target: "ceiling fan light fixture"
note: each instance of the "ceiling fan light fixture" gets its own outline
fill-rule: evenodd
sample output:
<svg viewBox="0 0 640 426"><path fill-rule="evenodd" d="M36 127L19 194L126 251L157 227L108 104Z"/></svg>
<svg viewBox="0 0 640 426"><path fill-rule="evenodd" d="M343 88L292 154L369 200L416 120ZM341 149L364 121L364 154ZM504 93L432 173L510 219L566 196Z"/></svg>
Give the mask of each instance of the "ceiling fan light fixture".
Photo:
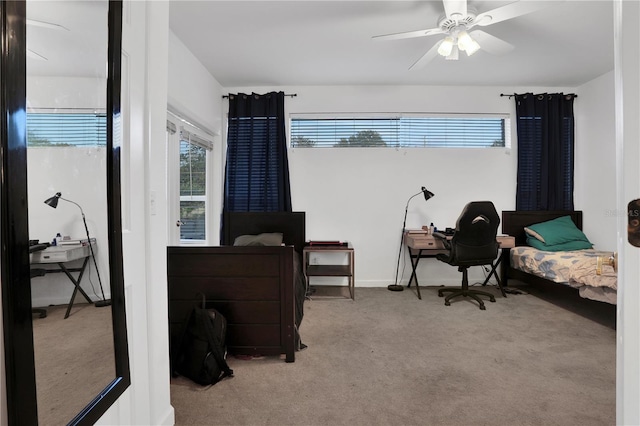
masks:
<svg viewBox="0 0 640 426"><path fill-rule="evenodd" d="M466 52L468 56L470 56L480 49L480 45L465 31L461 31L458 35L458 48L461 50Z"/></svg>
<svg viewBox="0 0 640 426"><path fill-rule="evenodd" d="M438 48L438 52L441 56L448 57L452 52L453 47L454 49L454 41L452 37L451 36L447 36L440 44Z"/></svg>
<svg viewBox="0 0 640 426"><path fill-rule="evenodd" d="M459 50L457 46L457 45L454 44L452 48L451 53L447 56L444 58L447 60L458 60L459 58Z"/></svg>

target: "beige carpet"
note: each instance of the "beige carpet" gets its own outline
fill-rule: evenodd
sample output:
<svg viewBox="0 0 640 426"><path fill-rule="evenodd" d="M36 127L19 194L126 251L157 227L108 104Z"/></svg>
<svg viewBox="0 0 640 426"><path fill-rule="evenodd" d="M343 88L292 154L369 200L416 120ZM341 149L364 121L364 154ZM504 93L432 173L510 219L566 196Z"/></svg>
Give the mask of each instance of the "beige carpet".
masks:
<svg viewBox="0 0 640 426"><path fill-rule="evenodd" d="M38 413L39 425L65 425L77 414L115 378L115 361L113 353L113 340L111 314L111 307L96 308L93 304L74 304L69 318L63 319L68 305L47 307L47 318L33 317Z"/></svg>
<svg viewBox="0 0 640 426"><path fill-rule="evenodd" d="M171 396L178 425L560 425L615 425L615 307L580 299L558 307L567 295L560 293L560 300L554 300L554 293L542 294L547 300L530 294L499 297L483 311L466 298L445 307L432 286L422 290L423 300L418 300L413 291L391 292L384 288L356 288L356 300L314 300L306 302L301 337L308 348L296 354L296 363L288 364L276 357L248 360L228 358L236 376L205 389L183 378L172 379Z"/></svg>

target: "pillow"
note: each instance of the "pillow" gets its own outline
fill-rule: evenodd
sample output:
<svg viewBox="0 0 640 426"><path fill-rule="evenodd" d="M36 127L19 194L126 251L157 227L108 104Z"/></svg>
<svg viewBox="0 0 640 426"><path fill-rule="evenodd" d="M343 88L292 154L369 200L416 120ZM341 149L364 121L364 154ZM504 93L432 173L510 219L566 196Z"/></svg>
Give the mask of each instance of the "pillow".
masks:
<svg viewBox="0 0 640 426"><path fill-rule="evenodd" d="M237 237L234 242L233 246L278 246L282 245L283 237L283 233L263 233L258 235L242 235Z"/></svg>
<svg viewBox="0 0 640 426"><path fill-rule="evenodd" d="M560 251L566 251L588 249L592 249L592 244L587 241L577 240L560 243L553 245L549 245L542 242L535 238L527 237L527 244L539 250L555 252Z"/></svg>
<svg viewBox="0 0 640 426"><path fill-rule="evenodd" d="M528 227L525 227L524 230L527 235L527 238L531 237L536 239L544 243L545 241L543 237L532 229Z"/></svg>
<svg viewBox="0 0 640 426"><path fill-rule="evenodd" d="M531 237L538 240L544 244L550 246L573 241L582 241L591 244L583 232L575 225L570 216L564 216L551 220L531 225L525 228L525 232Z"/></svg>

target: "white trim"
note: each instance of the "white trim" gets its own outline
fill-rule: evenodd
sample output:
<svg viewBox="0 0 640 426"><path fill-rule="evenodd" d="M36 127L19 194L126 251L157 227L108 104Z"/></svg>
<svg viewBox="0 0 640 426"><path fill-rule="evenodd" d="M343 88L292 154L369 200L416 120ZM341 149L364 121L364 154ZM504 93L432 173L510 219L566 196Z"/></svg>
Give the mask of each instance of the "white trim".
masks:
<svg viewBox="0 0 640 426"><path fill-rule="evenodd" d="M446 113L440 112L436 113L426 112L349 112L347 113L343 112L339 113L329 112L317 112L315 113L289 113L289 119L296 118L305 118L328 119L336 118L343 119L362 119L377 118L396 119L405 117L416 118L423 118L435 117L440 118L444 117L459 118L493 118L510 119L511 115L507 113Z"/></svg>
<svg viewBox="0 0 640 426"><path fill-rule="evenodd" d="M185 118L184 114L182 114L175 109L169 106L167 110L168 114L178 120L184 126L189 130L194 133L204 133L211 137L220 136L220 132L216 132L208 129L207 127L202 125L191 119Z"/></svg>

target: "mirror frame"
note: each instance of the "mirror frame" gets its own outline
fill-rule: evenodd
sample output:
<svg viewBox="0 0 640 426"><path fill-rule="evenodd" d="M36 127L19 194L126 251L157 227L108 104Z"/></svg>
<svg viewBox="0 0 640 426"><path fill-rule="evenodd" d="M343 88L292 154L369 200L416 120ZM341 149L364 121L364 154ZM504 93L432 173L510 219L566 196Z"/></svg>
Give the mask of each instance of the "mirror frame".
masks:
<svg viewBox="0 0 640 426"><path fill-rule="evenodd" d="M2 47L0 58L0 188L0 254L5 363L7 416L9 425L38 424L30 280L27 190L26 95L26 0L0 1L0 40ZM74 425L87 425L95 423L131 384L126 323L124 277L122 253L121 188L120 168L121 160L120 137L121 101L122 0L109 0L108 24L107 127L107 194L109 253L115 364L115 378L79 413L68 423Z"/></svg>

